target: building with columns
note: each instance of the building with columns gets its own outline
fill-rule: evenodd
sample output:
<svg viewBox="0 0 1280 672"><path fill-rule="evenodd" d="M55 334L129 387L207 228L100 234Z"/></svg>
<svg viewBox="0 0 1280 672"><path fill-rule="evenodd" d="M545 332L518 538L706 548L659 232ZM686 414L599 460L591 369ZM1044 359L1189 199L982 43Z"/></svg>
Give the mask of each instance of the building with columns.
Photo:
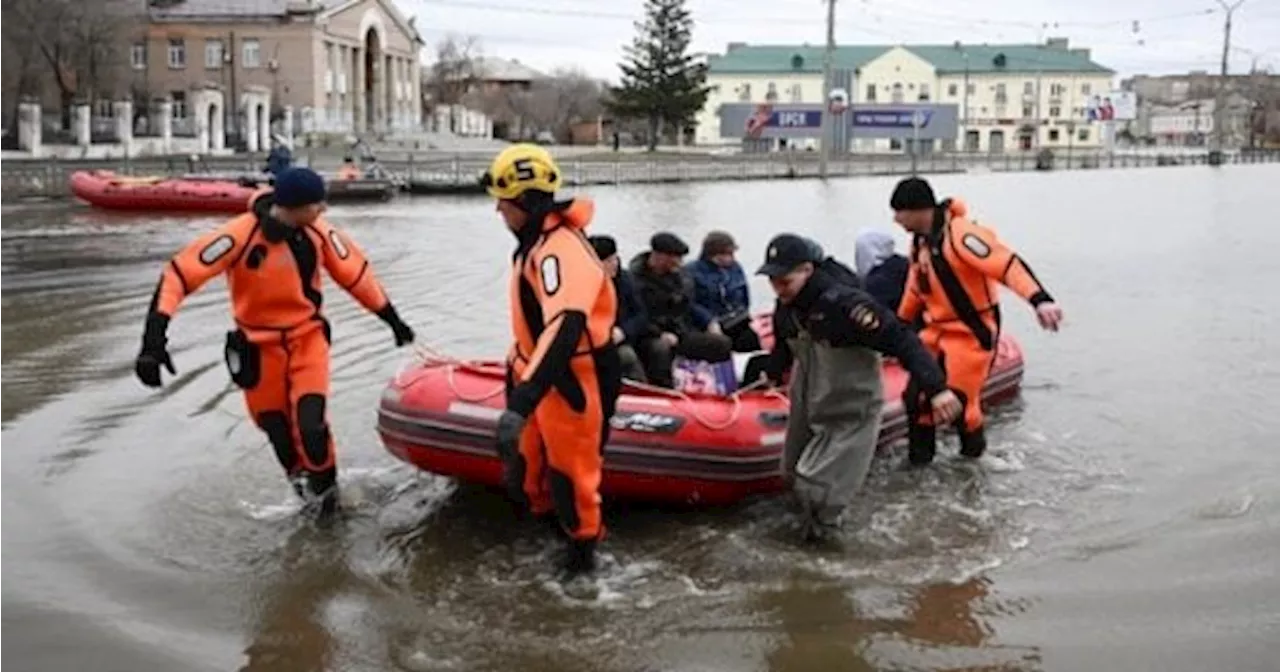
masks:
<svg viewBox="0 0 1280 672"><path fill-rule="evenodd" d="M133 89L146 91L150 98L172 100L174 127L189 125L198 132L224 126L231 143L242 138L251 150L261 147L260 139L274 121L288 120L292 129L302 132L378 134L417 130L421 125L419 57L423 42L411 18L406 18L391 0L150 0L147 25L130 48ZM228 103L222 110L212 97L198 94L209 89L221 91Z"/></svg>

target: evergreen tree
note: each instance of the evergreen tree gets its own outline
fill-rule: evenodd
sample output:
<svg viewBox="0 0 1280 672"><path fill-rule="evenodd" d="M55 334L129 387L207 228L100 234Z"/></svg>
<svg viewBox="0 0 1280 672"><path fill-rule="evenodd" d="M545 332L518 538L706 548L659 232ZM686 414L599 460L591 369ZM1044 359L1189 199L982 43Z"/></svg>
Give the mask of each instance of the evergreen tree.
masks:
<svg viewBox="0 0 1280 672"><path fill-rule="evenodd" d="M625 48L626 57L620 65L623 75L621 85L611 91L610 110L619 117L644 119L648 121L650 151L655 148L664 122L679 129L693 125L695 116L705 104L710 89L705 85L706 69L688 53L693 25L693 20L684 0L646 0L645 21L635 23L639 35Z"/></svg>

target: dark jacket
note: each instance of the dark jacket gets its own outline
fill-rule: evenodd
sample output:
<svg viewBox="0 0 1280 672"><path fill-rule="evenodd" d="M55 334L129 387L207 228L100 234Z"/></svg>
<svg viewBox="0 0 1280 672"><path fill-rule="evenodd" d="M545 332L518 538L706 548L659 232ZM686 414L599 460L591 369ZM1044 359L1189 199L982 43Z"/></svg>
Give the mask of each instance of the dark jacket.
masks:
<svg viewBox="0 0 1280 672"><path fill-rule="evenodd" d="M750 305L748 279L741 265L737 263L728 268L722 268L707 259L700 259L686 264L685 271L693 278L695 286L694 302L706 310L717 319L736 314L742 314L749 310Z"/></svg>
<svg viewBox="0 0 1280 672"><path fill-rule="evenodd" d="M654 275L648 266L649 252L644 252L633 258L629 266L641 300L648 315L646 336L655 337L664 332L670 332L679 337L691 332L704 330L713 318L709 312L694 302L694 282L688 274L680 270L661 276Z"/></svg>
<svg viewBox="0 0 1280 672"><path fill-rule="evenodd" d="M935 359L930 355L914 332L896 318L895 311L885 307L863 290L836 279L832 274L819 272L814 274L790 305L777 302L773 316L775 345L767 372L774 381L780 380L793 359L785 340L795 336L798 328L807 331L814 340L836 347L863 347L897 358L921 390L931 397L945 388L945 378ZM841 372L828 372L837 376Z"/></svg>
<svg viewBox="0 0 1280 672"><path fill-rule="evenodd" d="M635 345L646 332L649 319L644 305L637 291L636 285L630 272L624 269L619 269L617 275L613 280L618 299L617 324L626 335L626 342Z"/></svg>
<svg viewBox="0 0 1280 672"><path fill-rule="evenodd" d="M884 306L896 312L902 300L909 267L909 260L904 256L895 254L870 270L862 280L865 290Z"/></svg>
<svg viewBox="0 0 1280 672"><path fill-rule="evenodd" d="M275 176L277 176L292 165L293 158L289 149L282 145L277 145L271 149L266 161L266 167L265 171Z"/></svg>

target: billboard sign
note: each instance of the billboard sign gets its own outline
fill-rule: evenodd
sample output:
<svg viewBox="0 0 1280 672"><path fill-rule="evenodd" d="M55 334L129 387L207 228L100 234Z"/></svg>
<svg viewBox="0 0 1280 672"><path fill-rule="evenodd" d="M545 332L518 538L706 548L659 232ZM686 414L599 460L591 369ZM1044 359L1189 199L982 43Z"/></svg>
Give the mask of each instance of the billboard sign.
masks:
<svg viewBox="0 0 1280 672"><path fill-rule="evenodd" d="M896 105L854 104L835 117L835 123L853 137L884 138L909 138L917 135L922 139L951 139L957 136L957 106L928 104ZM821 138L822 105L801 103L775 104L766 102L761 104L743 103L726 103L719 108L721 137L753 139L770 138Z"/></svg>
<svg viewBox="0 0 1280 672"><path fill-rule="evenodd" d="M740 103L722 105L719 112L721 137L754 139L767 138L816 138L821 136L822 106L815 104L776 104L767 102L762 104Z"/></svg>
<svg viewBox="0 0 1280 672"><path fill-rule="evenodd" d="M1104 95L1093 95L1086 102L1086 118L1091 121L1125 121L1137 119L1137 108L1136 93L1129 91L1112 91Z"/></svg>
<svg viewBox="0 0 1280 672"><path fill-rule="evenodd" d="M853 137L874 138L909 138L917 136L922 139L944 140L957 138L958 108L953 104L872 104L864 103L851 106L849 114Z"/></svg>

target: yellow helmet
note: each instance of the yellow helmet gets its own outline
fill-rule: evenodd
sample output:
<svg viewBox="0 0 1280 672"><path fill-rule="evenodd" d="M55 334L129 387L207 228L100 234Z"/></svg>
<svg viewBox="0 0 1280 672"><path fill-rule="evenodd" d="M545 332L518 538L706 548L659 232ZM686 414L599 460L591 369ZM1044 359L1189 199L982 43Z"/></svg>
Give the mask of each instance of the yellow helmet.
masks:
<svg viewBox="0 0 1280 672"><path fill-rule="evenodd" d="M560 171L550 153L538 145L527 143L513 144L498 154L480 180L490 195L497 199L508 200L518 198L527 191L533 189L553 194L561 184Z"/></svg>

